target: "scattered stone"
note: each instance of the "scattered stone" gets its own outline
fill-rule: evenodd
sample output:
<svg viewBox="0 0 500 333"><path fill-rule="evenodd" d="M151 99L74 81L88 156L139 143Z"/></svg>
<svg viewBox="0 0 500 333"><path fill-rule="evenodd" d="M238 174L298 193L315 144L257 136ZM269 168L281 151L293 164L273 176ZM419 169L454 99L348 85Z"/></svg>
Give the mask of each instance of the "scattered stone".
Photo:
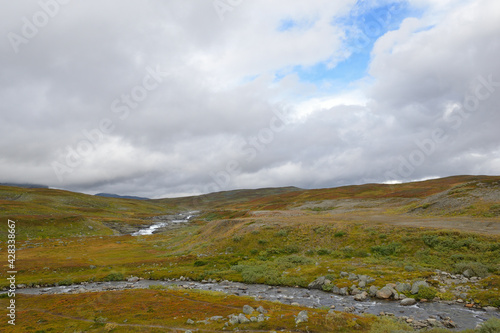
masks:
<svg viewBox="0 0 500 333"><path fill-rule="evenodd" d="M217 322L223 319L223 317L221 316L214 316L210 318L211 321L215 321Z"/></svg>
<svg viewBox="0 0 500 333"><path fill-rule="evenodd" d="M130 277L126 280L129 282L130 282L134 283L139 281L139 277L133 276L131 277Z"/></svg>
<svg viewBox="0 0 500 333"><path fill-rule="evenodd" d="M400 282L396 283L395 289L400 293L409 292L411 289L411 285L407 283L398 283Z"/></svg>
<svg viewBox="0 0 500 333"><path fill-rule="evenodd" d="M194 325L196 323L191 319L187 319L186 324L190 325Z"/></svg>
<svg viewBox="0 0 500 333"><path fill-rule="evenodd" d="M309 284L308 287L310 289L317 289L322 290L323 285L331 283L331 281L327 279L323 276L321 276Z"/></svg>
<svg viewBox="0 0 500 333"><path fill-rule="evenodd" d="M474 276L474 273L469 269L468 269L463 272L463 276L467 278L470 278Z"/></svg>
<svg viewBox="0 0 500 333"><path fill-rule="evenodd" d="M244 324L250 322L250 321L244 314L240 313L237 318L238 318L238 322L241 324Z"/></svg>
<svg viewBox="0 0 500 333"><path fill-rule="evenodd" d="M376 292L376 297L380 299L388 299L392 296L393 292L392 289L386 286Z"/></svg>
<svg viewBox="0 0 500 333"><path fill-rule="evenodd" d="M255 310L258 312L262 314L266 314L267 313L267 309L266 311L262 306L260 306Z"/></svg>
<svg viewBox="0 0 500 333"><path fill-rule="evenodd" d="M229 318L229 319L228 323L232 325L235 325L239 323L239 317L237 316L231 315Z"/></svg>
<svg viewBox="0 0 500 333"><path fill-rule="evenodd" d="M335 309L336 308L335 305L331 305L330 308L331 309Z"/></svg>
<svg viewBox="0 0 500 333"><path fill-rule="evenodd" d="M361 280L358 285L359 288L365 288L366 286L366 281L362 280Z"/></svg>
<svg viewBox="0 0 500 333"><path fill-rule="evenodd" d="M340 272L340 276L342 277L346 277L349 276L349 273L345 272Z"/></svg>
<svg viewBox="0 0 500 333"><path fill-rule="evenodd" d="M367 292L363 292L358 294L357 293L354 297L354 300L359 301L364 301L366 300L368 295Z"/></svg>
<svg viewBox="0 0 500 333"><path fill-rule="evenodd" d="M299 323L307 322L308 320L308 315L307 311L303 310L305 311L298 312L300 313L297 315L295 320L296 324L301 324Z"/></svg>
<svg viewBox="0 0 500 333"><path fill-rule="evenodd" d="M429 285L424 281L418 281L414 283L413 284L411 290L411 294L417 294L421 286L428 287Z"/></svg>
<svg viewBox="0 0 500 333"><path fill-rule="evenodd" d="M360 289L359 291L359 289L355 287L356 288L351 289L351 295L357 295L362 293Z"/></svg>
<svg viewBox="0 0 500 333"><path fill-rule="evenodd" d="M300 304L296 302L291 303L292 306L300 306Z"/></svg>
<svg viewBox="0 0 500 333"><path fill-rule="evenodd" d="M492 312L497 311L497 308L490 306L486 306L488 307L484 307L483 309L488 312Z"/></svg>
<svg viewBox="0 0 500 333"><path fill-rule="evenodd" d="M243 308L243 312L244 314L248 314L248 315L254 312L255 311L254 308L248 305L244 305Z"/></svg>
<svg viewBox="0 0 500 333"><path fill-rule="evenodd" d="M345 296L349 295L348 288L346 287L342 288L340 288L339 291L339 295Z"/></svg>
<svg viewBox="0 0 500 333"><path fill-rule="evenodd" d="M261 322L265 321L265 317L262 313L260 314L259 314L257 318L257 322Z"/></svg>
<svg viewBox="0 0 500 333"><path fill-rule="evenodd" d="M369 290L368 292L371 297L375 297L378 290L379 289L375 286L370 286Z"/></svg>
<svg viewBox="0 0 500 333"><path fill-rule="evenodd" d="M405 299L401 300L400 304L404 306L408 306L415 305L417 303L415 299L411 298L403 298Z"/></svg>

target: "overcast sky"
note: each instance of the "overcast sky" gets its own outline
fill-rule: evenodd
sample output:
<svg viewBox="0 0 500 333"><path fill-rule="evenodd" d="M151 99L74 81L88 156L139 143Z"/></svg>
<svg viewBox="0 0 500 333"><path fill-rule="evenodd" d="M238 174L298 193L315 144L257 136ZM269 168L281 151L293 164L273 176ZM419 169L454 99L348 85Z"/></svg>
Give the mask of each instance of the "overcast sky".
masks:
<svg viewBox="0 0 500 333"><path fill-rule="evenodd" d="M397 182L461 174L500 174L500 25L498 0L409 0L405 1L301 0L181 0L153 1L109 0L103 1L27 0L4 2L0 15L0 182L29 182L88 193L106 192L160 198L242 188L290 186L313 188L372 182Z"/></svg>

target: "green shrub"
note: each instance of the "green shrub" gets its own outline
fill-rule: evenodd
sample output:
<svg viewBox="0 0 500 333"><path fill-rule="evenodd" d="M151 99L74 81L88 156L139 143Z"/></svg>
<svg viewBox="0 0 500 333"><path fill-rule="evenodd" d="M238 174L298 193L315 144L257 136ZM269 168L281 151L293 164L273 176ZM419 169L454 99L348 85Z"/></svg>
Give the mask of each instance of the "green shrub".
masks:
<svg viewBox="0 0 500 333"><path fill-rule="evenodd" d="M235 235L235 237L234 235L232 239L233 241L234 242L240 242L243 238L243 236L241 235Z"/></svg>
<svg viewBox="0 0 500 333"><path fill-rule="evenodd" d="M500 319L492 317L487 321L483 323L479 329L479 333L496 333L500 332Z"/></svg>
<svg viewBox="0 0 500 333"><path fill-rule="evenodd" d="M317 252L318 255L328 255L332 252L330 250L326 249L319 249Z"/></svg>
<svg viewBox="0 0 500 333"><path fill-rule="evenodd" d="M314 250L310 249L311 250L307 250L305 254L309 256L311 256L315 254L316 252Z"/></svg>
<svg viewBox="0 0 500 333"><path fill-rule="evenodd" d="M389 256L395 254L397 251L401 246L401 244L397 243L390 243L390 244L371 247L371 251L375 254L377 254L383 256Z"/></svg>
<svg viewBox="0 0 500 333"><path fill-rule="evenodd" d="M285 237L289 234L288 233L286 230L282 229L283 230L279 230L276 234L276 236L281 237Z"/></svg>
<svg viewBox="0 0 500 333"><path fill-rule="evenodd" d="M291 254L298 253L299 251L299 247L296 245L286 245L283 250L283 252L287 254Z"/></svg>
<svg viewBox="0 0 500 333"><path fill-rule="evenodd" d="M208 264L206 263L208 262L206 262L202 260L198 260L194 262L194 266L196 267L200 267Z"/></svg>
<svg viewBox="0 0 500 333"><path fill-rule="evenodd" d="M70 279L65 279L61 281L58 284L61 286L69 286L73 284L73 281Z"/></svg>
<svg viewBox="0 0 500 333"><path fill-rule="evenodd" d="M346 235L346 232L344 231L339 231L335 233L334 236L335 237L342 237Z"/></svg>
<svg viewBox="0 0 500 333"><path fill-rule="evenodd" d="M421 286L417 294L417 298L420 299L426 299L431 300L435 298L437 294L436 288L430 287Z"/></svg>
<svg viewBox="0 0 500 333"><path fill-rule="evenodd" d="M263 245L267 244L268 242L268 240L264 239L259 239L258 242L258 244Z"/></svg>
<svg viewBox="0 0 500 333"><path fill-rule="evenodd" d="M479 262L462 262L455 264L454 274L462 274L465 270L469 270L472 271L474 276L485 277L488 273L488 267L483 264Z"/></svg>
<svg viewBox="0 0 500 333"><path fill-rule="evenodd" d="M254 255L258 254L259 251L256 249L251 249L250 252L250 254Z"/></svg>
<svg viewBox="0 0 500 333"><path fill-rule="evenodd" d="M123 281L124 279L124 277L122 273L112 273L108 275L104 278L104 281Z"/></svg>

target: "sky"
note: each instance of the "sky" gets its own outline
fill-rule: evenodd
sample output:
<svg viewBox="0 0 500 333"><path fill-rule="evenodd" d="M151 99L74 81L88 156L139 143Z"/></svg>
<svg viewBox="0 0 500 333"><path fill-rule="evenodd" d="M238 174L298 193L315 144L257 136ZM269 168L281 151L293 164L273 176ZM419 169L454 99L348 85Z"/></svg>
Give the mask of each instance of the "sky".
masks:
<svg viewBox="0 0 500 333"><path fill-rule="evenodd" d="M395 183L462 174L500 175L500 60L500 2L496 0L410 0L402 1L306 0L205 0L133 1L129 0L85 1L57 0L10 1L2 5L0 29L0 182L33 183L92 194L103 192L158 198L182 196L236 189L289 186L321 188L368 183Z"/></svg>

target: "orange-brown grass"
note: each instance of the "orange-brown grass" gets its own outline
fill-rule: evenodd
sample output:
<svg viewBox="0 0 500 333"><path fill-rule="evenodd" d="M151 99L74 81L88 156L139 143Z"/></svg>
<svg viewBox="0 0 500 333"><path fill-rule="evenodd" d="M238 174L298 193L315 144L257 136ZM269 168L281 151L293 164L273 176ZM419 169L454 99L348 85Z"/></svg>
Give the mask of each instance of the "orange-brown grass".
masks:
<svg viewBox="0 0 500 333"><path fill-rule="evenodd" d="M243 306L247 304L253 307L263 306L268 312L269 320L261 323L240 324L236 326L242 331L252 332L257 331L283 330L297 332L331 332L333 328L338 332L367 332L375 321L375 317L366 317L343 313L327 315L326 310L308 309L309 322L296 325L294 317L304 308L264 301L256 301L252 298L232 296L219 293L167 289L169 290L133 290L62 295L44 295L34 296L20 295L16 296L17 308L16 327L11 327L10 332L39 332L43 331L68 332L80 331L99 332L106 332L106 324L108 329L114 327L116 332L162 332L167 331L180 332L186 329L214 332L222 331L225 321L190 325L185 322L189 319L195 321L204 320L213 316L227 317L232 314L236 315L242 312ZM0 299L0 306L5 309L8 299ZM0 325L5 327L6 323L4 320Z"/></svg>

